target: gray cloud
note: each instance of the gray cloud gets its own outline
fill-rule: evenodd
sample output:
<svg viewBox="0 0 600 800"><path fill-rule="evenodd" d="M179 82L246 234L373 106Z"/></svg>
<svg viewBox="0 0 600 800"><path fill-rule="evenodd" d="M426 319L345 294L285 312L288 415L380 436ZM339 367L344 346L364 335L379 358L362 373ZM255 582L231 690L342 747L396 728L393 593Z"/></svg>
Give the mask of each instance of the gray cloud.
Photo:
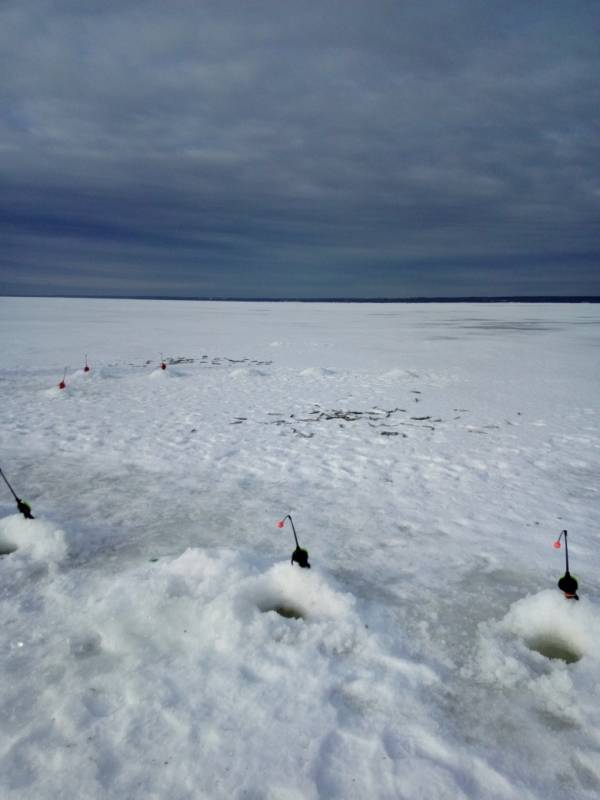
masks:
<svg viewBox="0 0 600 800"><path fill-rule="evenodd" d="M138 294L257 296L339 296L543 293L600 294L600 81L600 10L595 2L422 2L197 3L193 2L49 2L5 1L0 10L0 248L0 290L7 293Z"/></svg>

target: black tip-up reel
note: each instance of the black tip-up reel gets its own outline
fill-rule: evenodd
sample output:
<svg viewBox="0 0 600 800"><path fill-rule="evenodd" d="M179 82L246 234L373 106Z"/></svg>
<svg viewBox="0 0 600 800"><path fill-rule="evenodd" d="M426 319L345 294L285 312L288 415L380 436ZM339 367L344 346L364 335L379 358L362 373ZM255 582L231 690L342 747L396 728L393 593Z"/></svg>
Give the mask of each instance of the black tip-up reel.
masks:
<svg viewBox="0 0 600 800"><path fill-rule="evenodd" d="M30 505L26 502L21 499L17 496L1 468L0 469L0 474L11 492L16 502L18 511L27 519L34 519Z"/></svg>
<svg viewBox="0 0 600 800"><path fill-rule="evenodd" d="M580 600L577 593L578 587L578 581L569 573L568 543L567 538L567 530L563 530L556 541L554 543L554 547L559 550L561 546L561 539L564 535L565 551L565 562L566 570L564 575L559 579L558 584L559 589L564 593L566 599L573 600Z"/></svg>
<svg viewBox="0 0 600 800"><path fill-rule="evenodd" d="M297 547L292 554L291 559L292 565L295 561L301 568L310 568L311 566L308 560L308 551L302 548Z"/></svg>
<svg viewBox="0 0 600 800"><path fill-rule="evenodd" d="M285 524L285 520L289 519L292 529L296 545L296 547L291 556L291 565L295 562L302 568L310 568L310 564L308 560L309 556L308 551L300 547L291 515L289 514L277 523L278 528L283 528Z"/></svg>

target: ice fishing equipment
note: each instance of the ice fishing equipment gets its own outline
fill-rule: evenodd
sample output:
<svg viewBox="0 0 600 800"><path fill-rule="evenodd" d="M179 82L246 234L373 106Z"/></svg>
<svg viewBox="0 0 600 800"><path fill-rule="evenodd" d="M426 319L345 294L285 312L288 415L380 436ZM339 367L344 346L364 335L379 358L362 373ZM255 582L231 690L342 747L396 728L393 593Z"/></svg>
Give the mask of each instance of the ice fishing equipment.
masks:
<svg viewBox="0 0 600 800"><path fill-rule="evenodd" d="M166 362L164 360L162 353L161 354L161 360L160 367L162 370L166 370L167 366Z"/></svg>
<svg viewBox="0 0 600 800"><path fill-rule="evenodd" d="M278 528L284 528L286 519L290 521L294 537L296 548L292 554L291 559L291 565L295 562L302 568L310 568L311 564L307 561L309 556L308 551L300 547L293 521L291 515L288 514L276 524Z"/></svg>
<svg viewBox="0 0 600 800"><path fill-rule="evenodd" d="M66 388L66 374L67 368L65 367L63 376L62 380L58 383L58 388L62 390Z"/></svg>
<svg viewBox="0 0 600 800"><path fill-rule="evenodd" d="M558 586L564 594L567 599L580 600L577 594L578 582L569 572L569 566L567 530L563 530L560 534L558 538L554 543L554 548L559 549L561 548L561 539L564 535L565 553L565 564L566 570L564 575L558 580Z"/></svg>
<svg viewBox="0 0 600 800"><path fill-rule="evenodd" d="M0 467L0 474L4 480L9 489L13 496L16 502L18 510L27 519L35 519L31 512L31 508L29 504L17 496L11 485Z"/></svg>
<svg viewBox="0 0 600 800"><path fill-rule="evenodd" d="M90 368L88 364L87 355L86 353L85 357L85 361L84 372L86 373L90 372Z"/></svg>

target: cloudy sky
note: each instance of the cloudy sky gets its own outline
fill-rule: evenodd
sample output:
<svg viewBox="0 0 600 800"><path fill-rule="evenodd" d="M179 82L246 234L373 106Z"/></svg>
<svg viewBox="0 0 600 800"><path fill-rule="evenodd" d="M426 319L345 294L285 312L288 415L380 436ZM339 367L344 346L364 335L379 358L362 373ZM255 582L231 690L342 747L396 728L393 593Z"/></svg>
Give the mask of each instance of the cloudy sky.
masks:
<svg viewBox="0 0 600 800"><path fill-rule="evenodd" d="M0 294L283 297L388 297L529 294L600 294L600 2L577 0L335 0L210 1L194 0L4 0L0 5Z"/></svg>

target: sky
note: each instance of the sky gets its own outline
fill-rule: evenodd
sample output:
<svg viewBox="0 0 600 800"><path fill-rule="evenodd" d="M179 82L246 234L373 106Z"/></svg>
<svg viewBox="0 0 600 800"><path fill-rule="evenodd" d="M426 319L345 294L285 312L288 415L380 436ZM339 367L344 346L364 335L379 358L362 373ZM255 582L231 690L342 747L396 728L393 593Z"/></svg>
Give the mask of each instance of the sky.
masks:
<svg viewBox="0 0 600 800"><path fill-rule="evenodd" d="M272 298L546 295L600 295L600 4L595 0L499 0L355 0L251 1L5 0L0 4L0 294Z"/></svg>

